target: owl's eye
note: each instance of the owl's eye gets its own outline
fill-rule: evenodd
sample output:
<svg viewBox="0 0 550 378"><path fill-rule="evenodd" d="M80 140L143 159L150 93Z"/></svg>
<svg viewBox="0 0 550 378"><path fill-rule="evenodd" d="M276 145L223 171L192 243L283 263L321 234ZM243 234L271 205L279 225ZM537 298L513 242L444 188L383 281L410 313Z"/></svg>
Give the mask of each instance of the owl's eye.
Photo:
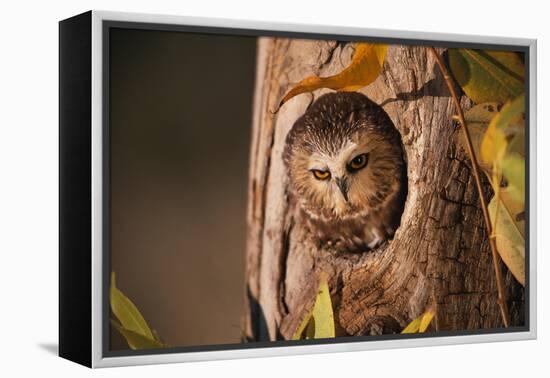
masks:
<svg viewBox="0 0 550 378"><path fill-rule="evenodd" d="M329 178L330 176L330 172L328 171L319 170L315 169L312 169L312 172L315 178L321 180L325 180Z"/></svg>
<svg viewBox="0 0 550 378"><path fill-rule="evenodd" d="M353 172L353 171L357 171L365 167L366 166L368 161L367 154L363 154L357 155L348 165L348 169Z"/></svg>

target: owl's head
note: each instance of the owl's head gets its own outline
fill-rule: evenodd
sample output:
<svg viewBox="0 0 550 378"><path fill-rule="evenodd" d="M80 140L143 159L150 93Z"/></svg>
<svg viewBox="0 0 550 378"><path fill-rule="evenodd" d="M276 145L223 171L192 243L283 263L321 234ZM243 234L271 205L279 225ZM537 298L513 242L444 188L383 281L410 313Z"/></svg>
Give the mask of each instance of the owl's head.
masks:
<svg viewBox="0 0 550 378"><path fill-rule="evenodd" d="M388 196L394 195L399 189L404 166L401 142L399 134L383 109L363 95L356 92L337 92L321 96L296 122L288 134L284 154L284 159L288 169L291 186L303 208L312 216L327 218L344 218L367 214L383 206Z"/></svg>

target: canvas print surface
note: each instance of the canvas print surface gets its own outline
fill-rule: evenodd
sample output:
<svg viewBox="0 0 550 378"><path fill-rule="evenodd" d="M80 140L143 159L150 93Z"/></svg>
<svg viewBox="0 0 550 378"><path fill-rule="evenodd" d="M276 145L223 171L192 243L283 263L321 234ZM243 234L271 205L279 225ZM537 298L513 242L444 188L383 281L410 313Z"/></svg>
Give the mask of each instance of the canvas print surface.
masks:
<svg viewBox="0 0 550 378"><path fill-rule="evenodd" d="M105 317L108 352L131 353L341 342L526 330L528 292L526 276L527 202L526 58L523 51L497 50L480 46L452 45L325 38L262 36L191 31L164 31L117 27L109 28L108 81L108 228Z"/></svg>

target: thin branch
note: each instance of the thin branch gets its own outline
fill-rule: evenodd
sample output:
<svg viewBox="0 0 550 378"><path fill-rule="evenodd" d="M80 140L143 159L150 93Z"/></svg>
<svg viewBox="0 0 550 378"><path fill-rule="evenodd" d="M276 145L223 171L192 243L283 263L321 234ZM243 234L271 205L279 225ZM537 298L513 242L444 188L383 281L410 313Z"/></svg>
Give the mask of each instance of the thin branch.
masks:
<svg viewBox="0 0 550 378"><path fill-rule="evenodd" d="M473 174L479 195L482 210L489 241L490 248L492 253L493 264L495 272L498 295L498 302L503 322L505 327L509 327L509 314L505 297L502 275L499 263L500 261L492 231L492 227L490 219L486 200L483 194L477 158L475 154L468 129L467 129L463 111L457 94L455 88L453 80L448 71L441 57L437 52L434 47L428 47L428 49L433 55L442 73L445 83L449 90L455 107L458 114L458 118L466 141L468 154L472 163Z"/></svg>

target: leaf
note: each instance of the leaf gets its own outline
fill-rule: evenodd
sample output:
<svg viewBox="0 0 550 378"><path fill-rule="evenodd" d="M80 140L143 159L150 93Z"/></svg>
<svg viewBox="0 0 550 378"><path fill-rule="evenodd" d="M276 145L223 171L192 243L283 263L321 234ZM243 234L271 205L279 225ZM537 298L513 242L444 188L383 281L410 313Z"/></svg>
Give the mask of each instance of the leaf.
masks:
<svg viewBox="0 0 550 378"><path fill-rule="evenodd" d="M491 121L498 113L501 107L501 104L494 102L485 103L476 105L463 114L464 116L476 156L481 156L480 154L481 144L485 133ZM490 176L491 174L491 169L492 165L490 163L486 163L483 159L479 159L479 163L482 169ZM465 151L468 151L466 140L463 132L459 132L459 143Z"/></svg>
<svg viewBox="0 0 550 378"><path fill-rule="evenodd" d="M426 331L430 324L436 312L428 311L422 317L418 332L423 333Z"/></svg>
<svg viewBox="0 0 550 378"><path fill-rule="evenodd" d="M523 285L525 281L525 241L524 236L525 222L519 215L524 212L524 204L520 202L514 201L510 198L510 194L507 189L500 189L498 197L493 197L488 207L489 214L494 228L493 233L495 238L497 249L504 262L517 280Z"/></svg>
<svg viewBox="0 0 550 378"><path fill-rule="evenodd" d="M524 63L516 52L463 49L448 49L449 64L454 77L469 98L478 104L486 102L499 102L503 103L513 99L525 92L525 70Z"/></svg>
<svg viewBox="0 0 550 378"><path fill-rule="evenodd" d="M523 158L525 158L525 128L523 122L520 129L518 127L517 133L513 135L510 139L508 143L508 150L507 148L508 153L515 153L519 154Z"/></svg>
<svg viewBox="0 0 550 378"><path fill-rule="evenodd" d="M334 318L329 288L326 279L322 279L320 283L318 291L314 305L312 309L301 322L291 339L296 340L302 339L301 338L305 328L306 331L306 339L312 339L331 338L335 337L335 331Z"/></svg>
<svg viewBox="0 0 550 378"><path fill-rule="evenodd" d="M510 145L515 137L524 133L524 121L525 99L524 95L522 95L512 101L505 104L501 110L491 121L483 138L481 146L481 158L487 163L493 164L501 162L505 155L510 140Z"/></svg>
<svg viewBox="0 0 550 378"><path fill-rule="evenodd" d="M316 90L322 88L329 88L334 90L355 91L373 82L381 73L388 45L384 44L364 43L357 43L354 54L350 64L342 71L335 75L324 78L314 76L310 76L302 80L285 95L279 104L279 108L285 103L296 95Z"/></svg>
<svg viewBox="0 0 550 378"><path fill-rule="evenodd" d="M427 329L435 315L435 310L429 309L420 316L409 323L401 333L403 334L410 333L424 333Z"/></svg>
<svg viewBox="0 0 550 378"><path fill-rule="evenodd" d="M524 203L525 201L525 158L514 152L506 155L502 162L502 172L508 183L507 189L513 199L517 202Z"/></svg>
<svg viewBox="0 0 550 378"><path fill-rule="evenodd" d="M120 323L111 318L111 323L121 334L126 340L130 348L134 349L149 349L165 347L157 333L151 330L143 317L137 308L130 299L125 296L116 286L116 277L114 272L111 273L111 284L110 295L111 309L120 322Z"/></svg>
<svg viewBox="0 0 550 378"><path fill-rule="evenodd" d="M304 332L304 330L310 323L311 318L312 320L312 314L310 310L301 322L294 333L292 337L292 340L299 340L301 339Z"/></svg>
<svg viewBox="0 0 550 378"><path fill-rule="evenodd" d="M125 328L119 323L111 319L111 323L121 334L126 340L130 348L134 350L163 348L167 346L158 341L154 339L150 339L143 335L127 329Z"/></svg>
<svg viewBox="0 0 550 378"><path fill-rule="evenodd" d="M111 277L110 300L111 309L125 330L131 331L144 336L149 339L153 340L154 336L142 315L132 301L121 292L116 286L116 280L115 273L112 272Z"/></svg>
<svg viewBox="0 0 550 378"><path fill-rule="evenodd" d="M490 217L493 230L491 237L495 238L497 250L504 262L517 280L524 286L525 274L525 254L524 221L520 215L525 212L525 162L524 153L525 131L524 113L525 107L525 95L521 96L506 104L499 113L491 121L484 136L481 147L481 156L484 161L491 164L493 173L491 181L495 194L488 207ZM502 176L508 183L508 188L501 188Z"/></svg>
<svg viewBox="0 0 550 378"><path fill-rule="evenodd" d="M327 282L323 280L320 285L316 301L313 310L313 318L315 321L315 329L314 338L318 339L321 338L328 338L335 337L335 333L334 318L330 294L329 288Z"/></svg>

